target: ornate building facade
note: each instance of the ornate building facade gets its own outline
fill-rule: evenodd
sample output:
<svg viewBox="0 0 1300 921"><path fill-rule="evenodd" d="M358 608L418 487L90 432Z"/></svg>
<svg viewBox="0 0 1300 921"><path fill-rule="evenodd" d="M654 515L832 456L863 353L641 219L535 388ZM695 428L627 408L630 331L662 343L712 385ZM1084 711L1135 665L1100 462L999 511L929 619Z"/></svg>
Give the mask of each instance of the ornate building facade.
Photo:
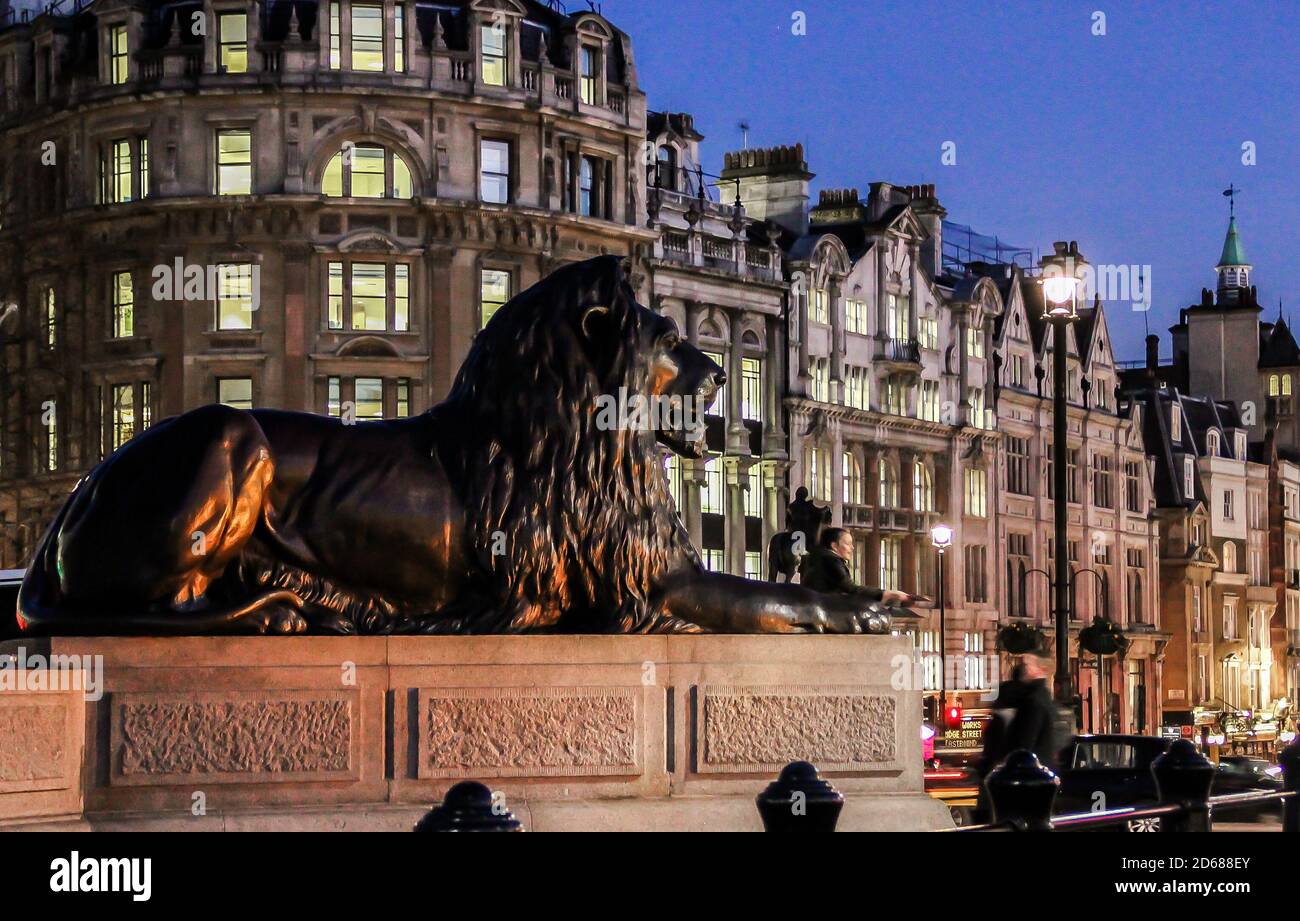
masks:
<svg viewBox="0 0 1300 921"><path fill-rule="evenodd" d="M995 284L985 278L949 275L942 266L942 208L931 186L900 187L875 182L864 199L853 189L823 191L816 207L805 207L807 167L777 150L747 152L730 160L728 170L741 178L744 206L781 224L791 290L788 306L787 407L791 486L806 485L815 500L833 508L833 521L855 535L854 575L863 583L923 594L937 601L941 562L931 539L931 528L942 522L954 528L953 542L942 558L947 636L942 636L936 603L921 605L916 630L920 680L929 693L945 685L953 700L964 697L971 706L997 682L996 668L989 667L998 615L995 471L998 443L992 400L992 330L1005 305Z"/></svg>
<svg viewBox="0 0 1300 921"><path fill-rule="evenodd" d="M646 109L628 37L596 13L567 15L532 0L463 0L449 3L280 0L95 0L73 12L11 17L0 30L0 501L0 567L21 566L53 511L83 471L155 420L208 402L283 407L368 419L420 413L445 392L476 331L497 306L562 263L604 253L629 254L643 297L649 298L648 265L659 234L645 226Z"/></svg>
<svg viewBox="0 0 1300 921"><path fill-rule="evenodd" d="M1082 731L1156 733L1160 724L1160 674L1168 635L1161 624L1158 531L1153 516L1152 470L1144 449L1141 406L1117 401L1117 373L1104 307L1098 303L1067 328L1067 554L1074 574L1070 659L1075 686L1083 701ZM1001 437L997 466L998 546L1002 548L998 595L1004 619L1025 619L1052 637L1054 620L1050 584L1055 575L1053 457L1053 332L1043 318L1042 287L1015 265L977 268L997 281L1006 303L993 335L999 373L996 399L997 424ZM1124 657L1099 660L1078 647L1078 632L1099 615L1121 626L1131 643ZM1074 244L1057 243L1055 254L1042 262L1069 261L1081 275L1088 265Z"/></svg>
<svg viewBox="0 0 1300 921"><path fill-rule="evenodd" d="M650 113L647 150L655 157L648 171L648 225L659 231L649 271L656 309L675 320L682 334L725 368L730 379L707 414L708 457L697 461L670 455L666 458L670 487L686 527L708 568L758 579L766 577L766 544L783 524L787 459L782 400L784 347L783 320L788 287L783 277L778 225L750 218L736 199L736 180L705 176L698 147L703 139L686 113Z"/></svg>

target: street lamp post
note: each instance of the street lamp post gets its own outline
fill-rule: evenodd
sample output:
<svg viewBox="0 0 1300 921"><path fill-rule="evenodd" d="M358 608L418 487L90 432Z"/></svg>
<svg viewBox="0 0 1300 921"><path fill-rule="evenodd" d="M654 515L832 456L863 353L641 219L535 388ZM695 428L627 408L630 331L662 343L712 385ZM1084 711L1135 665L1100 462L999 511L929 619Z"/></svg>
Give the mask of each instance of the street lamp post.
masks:
<svg viewBox="0 0 1300 921"><path fill-rule="evenodd" d="M1044 296L1044 318L1051 322L1053 330L1053 457L1055 572L1053 581L1054 597L1056 664L1055 682L1056 701L1066 707L1072 703L1073 691L1069 667L1070 576L1067 531L1067 439L1068 435L1067 402L1067 375L1068 330L1077 317L1077 289L1079 281L1073 274L1047 274L1040 280Z"/></svg>
<svg viewBox="0 0 1300 921"><path fill-rule="evenodd" d="M953 529L949 526L940 524L933 527L931 531L932 544L937 552L936 562L937 578L937 597L939 614L941 671L939 702L939 720L945 728L947 719L946 696L946 623L944 565L945 551L951 546L953 538Z"/></svg>

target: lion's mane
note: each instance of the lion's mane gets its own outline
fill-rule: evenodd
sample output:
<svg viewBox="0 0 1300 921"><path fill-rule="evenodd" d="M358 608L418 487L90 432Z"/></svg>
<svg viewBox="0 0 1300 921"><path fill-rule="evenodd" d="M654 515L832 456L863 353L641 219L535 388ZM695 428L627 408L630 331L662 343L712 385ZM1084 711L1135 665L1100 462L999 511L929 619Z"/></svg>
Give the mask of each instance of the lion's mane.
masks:
<svg viewBox="0 0 1300 921"><path fill-rule="evenodd" d="M454 416L469 438L442 449L442 460L460 489L467 516L467 538L491 585L492 609L477 616L472 632L516 632L552 629L567 632L643 632L665 628L666 617L649 591L683 554L695 557L674 513L654 433L597 426L597 398L603 394L649 394L649 373L641 342L644 315L616 257L560 268L540 285L501 308L477 336L449 396L438 411ZM609 308L597 316L594 335L583 329L582 316L592 306Z"/></svg>

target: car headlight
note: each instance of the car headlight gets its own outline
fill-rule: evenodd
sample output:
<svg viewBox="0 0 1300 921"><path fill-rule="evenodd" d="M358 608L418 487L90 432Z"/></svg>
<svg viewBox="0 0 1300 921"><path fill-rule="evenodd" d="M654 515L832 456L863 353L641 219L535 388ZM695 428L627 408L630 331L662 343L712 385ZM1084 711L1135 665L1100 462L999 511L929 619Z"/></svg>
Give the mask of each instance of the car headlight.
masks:
<svg viewBox="0 0 1300 921"><path fill-rule="evenodd" d="M1272 777L1280 776L1282 773L1282 767L1274 765L1269 767L1264 770L1265 774Z"/></svg>

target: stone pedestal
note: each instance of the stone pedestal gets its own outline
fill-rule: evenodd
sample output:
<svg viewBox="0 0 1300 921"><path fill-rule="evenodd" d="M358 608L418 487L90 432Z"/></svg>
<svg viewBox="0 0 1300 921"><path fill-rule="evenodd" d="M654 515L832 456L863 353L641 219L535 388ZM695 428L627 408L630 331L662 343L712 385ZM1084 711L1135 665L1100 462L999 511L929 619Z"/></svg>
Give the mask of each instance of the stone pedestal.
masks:
<svg viewBox="0 0 1300 921"><path fill-rule="evenodd" d="M893 637L602 637L145 638L65 638L3 642L0 652L88 657L89 668L102 667L103 698L88 700L76 692L0 692L0 825L173 829L407 829L459 779L477 779L499 791L528 830L759 830L754 797L789 760L810 760L847 798L841 830L917 830L950 825L946 808L922 793L919 691L895 689L893 676L911 676L909 641Z"/></svg>

